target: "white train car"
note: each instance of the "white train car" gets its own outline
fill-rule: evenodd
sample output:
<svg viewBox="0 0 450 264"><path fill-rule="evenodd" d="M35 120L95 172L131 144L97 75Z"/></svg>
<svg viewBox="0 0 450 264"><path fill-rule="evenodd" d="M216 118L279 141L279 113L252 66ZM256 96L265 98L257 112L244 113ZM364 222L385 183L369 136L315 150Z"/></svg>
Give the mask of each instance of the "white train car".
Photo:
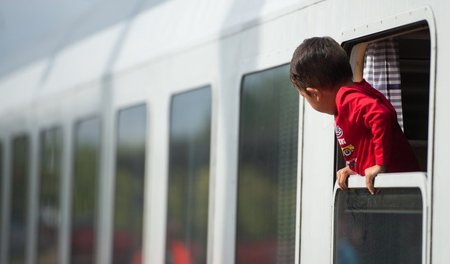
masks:
<svg viewBox="0 0 450 264"><path fill-rule="evenodd" d="M450 154L450 104L444 101L450 97L450 75L446 73L450 67L449 3L441 0L358 1L354 0L152 1L100 1L83 15L23 49L17 49L0 61L0 263L168 263L179 264L202 263L218 264L311 263L448 263L450 256L447 239L450 235L450 196L446 162ZM415 151L422 167L420 172L379 175L374 182L380 193L368 196L362 176L352 176L349 180L350 191L342 192L335 187L335 172L342 162L335 143L333 117L316 112L298 96L289 79L289 63L294 49L305 39L314 36L331 36L343 45L352 60L363 44L369 47L388 41L395 43L397 67L401 77L400 91L392 100L401 104L404 131ZM111 12L120 14L114 24L109 20Z"/></svg>

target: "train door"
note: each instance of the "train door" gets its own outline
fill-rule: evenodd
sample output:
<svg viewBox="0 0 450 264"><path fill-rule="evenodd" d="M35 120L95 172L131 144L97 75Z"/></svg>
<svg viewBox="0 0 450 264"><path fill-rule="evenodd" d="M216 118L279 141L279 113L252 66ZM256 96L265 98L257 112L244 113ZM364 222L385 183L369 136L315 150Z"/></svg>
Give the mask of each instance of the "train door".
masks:
<svg viewBox="0 0 450 264"><path fill-rule="evenodd" d="M333 233L333 263L429 263L430 207L432 168L433 129L434 81L434 31L431 12L426 8L396 16L382 21L376 25L368 25L343 34L348 40L343 43L343 47L348 51L355 74L359 74L376 88L383 92L397 110L398 120L414 151L421 167L421 171L410 173L388 173L378 175L375 181L375 187L380 193L371 196L366 189L364 177L354 176L349 178L349 191L341 191L335 186L333 210L334 214ZM336 150L336 169L345 166L341 154Z"/></svg>

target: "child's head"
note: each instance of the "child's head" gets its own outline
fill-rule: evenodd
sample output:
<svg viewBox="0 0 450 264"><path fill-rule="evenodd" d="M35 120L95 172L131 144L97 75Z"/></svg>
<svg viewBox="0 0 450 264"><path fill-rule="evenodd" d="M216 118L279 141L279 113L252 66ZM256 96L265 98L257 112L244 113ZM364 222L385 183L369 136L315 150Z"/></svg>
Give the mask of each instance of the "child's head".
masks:
<svg viewBox="0 0 450 264"><path fill-rule="evenodd" d="M344 50L336 41L329 37L313 37L315 38L305 39L301 45L295 50L290 66L290 78L299 91L305 91L309 86L317 89L332 89L347 82L352 80L352 72L348 56Z"/></svg>

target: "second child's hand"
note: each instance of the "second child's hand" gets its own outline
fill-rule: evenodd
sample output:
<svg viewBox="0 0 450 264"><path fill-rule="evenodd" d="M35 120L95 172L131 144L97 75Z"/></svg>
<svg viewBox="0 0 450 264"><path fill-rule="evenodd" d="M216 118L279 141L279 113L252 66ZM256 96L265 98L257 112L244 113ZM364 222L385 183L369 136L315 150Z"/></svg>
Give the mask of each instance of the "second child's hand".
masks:
<svg viewBox="0 0 450 264"><path fill-rule="evenodd" d="M380 173L385 172L385 166L383 165L375 165L366 169L365 170L365 175L366 185L368 189L368 190L372 195L375 194L374 181L375 177Z"/></svg>

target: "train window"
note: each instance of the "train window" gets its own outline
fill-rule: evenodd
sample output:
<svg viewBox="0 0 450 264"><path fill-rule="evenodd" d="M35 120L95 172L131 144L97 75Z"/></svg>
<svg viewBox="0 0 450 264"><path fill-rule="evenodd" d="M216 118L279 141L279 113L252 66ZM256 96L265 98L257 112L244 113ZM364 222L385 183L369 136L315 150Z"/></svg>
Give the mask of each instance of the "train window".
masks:
<svg viewBox="0 0 450 264"><path fill-rule="evenodd" d="M61 128L46 129L40 133L40 183L39 202L38 225L38 263L58 263L58 240L60 221L60 198L61 166L62 144L62 132Z"/></svg>
<svg viewBox="0 0 450 264"><path fill-rule="evenodd" d="M167 221L166 226L166 263L206 263L207 245L208 210L210 163L211 104L211 88L208 86L187 92L174 95L171 103L169 160Z"/></svg>
<svg viewBox="0 0 450 264"><path fill-rule="evenodd" d="M119 111L118 115L116 165L114 205L113 258L113 263L135 263L141 256L143 225L144 193L146 145L146 127L147 123L146 116L147 109L145 103Z"/></svg>
<svg viewBox="0 0 450 264"><path fill-rule="evenodd" d="M295 258L295 229L296 207L297 169L299 102L298 93L290 84L288 64L268 70L247 75L243 78L241 94L239 140L238 190L236 243L236 263L293 263Z"/></svg>
<svg viewBox="0 0 450 264"><path fill-rule="evenodd" d="M30 159L29 144L30 141L28 135L21 135L14 138L12 142L12 171L11 208L9 234L9 263L25 263L27 234L27 203L28 197L29 175L30 168L29 164Z"/></svg>
<svg viewBox="0 0 450 264"><path fill-rule="evenodd" d="M429 110L431 45L429 28L426 23L421 23L390 31L377 35L364 38L358 42L351 42L344 43L344 47L352 54L351 59L356 79L364 78L375 88L385 94L397 111L398 120L415 153L422 171L427 171L428 129L428 122ZM339 165L343 166L342 157Z"/></svg>
<svg viewBox="0 0 450 264"><path fill-rule="evenodd" d="M337 191L335 202L334 243L334 263L387 263L422 263L422 236L423 206L420 188L384 188L376 195L371 195L364 189L354 189L347 191Z"/></svg>
<svg viewBox="0 0 450 264"><path fill-rule="evenodd" d="M100 122L98 118L92 118L75 123L75 142L73 182L72 191L73 195L72 200L72 210L71 225L72 229L71 236L71 263L94 263L96 238L97 204L97 196L99 173Z"/></svg>

